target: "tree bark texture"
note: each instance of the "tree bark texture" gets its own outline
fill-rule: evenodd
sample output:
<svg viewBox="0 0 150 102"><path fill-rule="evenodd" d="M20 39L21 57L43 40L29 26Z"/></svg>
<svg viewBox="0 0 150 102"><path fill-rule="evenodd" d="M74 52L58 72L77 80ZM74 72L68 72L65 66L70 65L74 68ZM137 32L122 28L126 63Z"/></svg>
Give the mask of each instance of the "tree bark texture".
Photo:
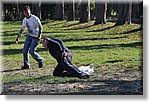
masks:
<svg viewBox="0 0 150 102"><path fill-rule="evenodd" d="M62 0L62 2L57 2L56 5L56 20L64 20L64 1Z"/></svg>
<svg viewBox="0 0 150 102"><path fill-rule="evenodd" d="M85 1L83 2L84 1L81 2L80 15L80 19L79 23L83 23L91 21L90 20L90 0Z"/></svg>
<svg viewBox="0 0 150 102"><path fill-rule="evenodd" d="M107 6L107 2L96 2L96 20L94 24L94 25L101 24L106 24L106 16Z"/></svg>
<svg viewBox="0 0 150 102"><path fill-rule="evenodd" d="M131 3L128 3L124 4L118 4L118 17L117 21L115 25L118 26L119 25L123 25L127 23L129 23L130 25L131 21L131 16L132 8L132 4Z"/></svg>
<svg viewBox="0 0 150 102"><path fill-rule="evenodd" d="M68 19L66 20L70 21L74 21L75 19L75 7L74 0L70 0L70 2L68 4Z"/></svg>

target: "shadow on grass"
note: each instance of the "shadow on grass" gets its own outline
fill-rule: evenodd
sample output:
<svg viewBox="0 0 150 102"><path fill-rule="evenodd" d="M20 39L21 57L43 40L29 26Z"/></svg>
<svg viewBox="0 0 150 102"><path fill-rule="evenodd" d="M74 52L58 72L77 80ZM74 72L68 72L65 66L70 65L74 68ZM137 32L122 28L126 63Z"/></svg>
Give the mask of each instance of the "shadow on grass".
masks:
<svg viewBox="0 0 150 102"><path fill-rule="evenodd" d="M102 49L110 49L124 47L142 47L143 43L144 42L132 42L134 43L122 44L106 44L98 45L84 46L73 46L67 47L71 50L87 50ZM2 52L3 50L3 55L9 55L18 54L22 53L22 49L3 49ZM40 52L47 51L47 49L43 48L39 48L38 47L37 52Z"/></svg>
<svg viewBox="0 0 150 102"><path fill-rule="evenodd" d="M67 29L70 30L78 30L88 28L94 26L92 25L87 25L89 26L84 26L73 28Z"/></svg>
<svg viewBox="0 0 150 102"><path fill-rule="evenodd" d="M98 32L110 29L115 27L117 26L111 26L109 27L97 30L85 31L88 32Z"/></svg>
<svg viewBox="0 0 150 102"><path fill-rule="evenodd" d="M95 79L89 80L83 80L85 79L79 80L73 80L75 79L68 81L59 81L64 78L60 78L51 76L39 76L41 77L34 78L30 78L18 81L13 82L3 83L3 85L4 85L2 94L5 95L12 95L10 94L19 95L27 95L31 94L36 95L53 95L51 94L62 95L142 95L143 93L143 81L141 80L133 80L129 81L125 80L93 80ZM29 90L37 90L36 87L37 86L45 90L31 91ZM44 88L41 83L47 84L46 91ZM49 79L52 78L54 79L50 81L46 79ZM28 83L32 82L33 85L32 86ZM67 85L72 85L72 87L68 87ZM30 85L30 87L26 86L24 86L25 85ZM26 84L25 84L21 82L26 82ZM26 88L26 87L28 87L27 91ZM25 87L23 89L23 86ZM65 90L62 89L65 88ZM10 88L13 87L15 88ZM34 83L36 84L33 84ZM83 87L80 87L81 86Z"/></svg>
<svg viewBox="0 0 150 102"><path fill-rule="evenodd" d="M89 25L86 24L88 23L77 23L69 25L65 26L62 27L66 27L71 27L66 29L67 30L78 30L88 28L94 26L93 24ZM78 27L75 26L78 25Z"/></svg>
<svg viewBox="0 0 150 102"><path fill-rule="evenodd" d="M51 34L52 34L52 35L57 33L58 34L58 33L61 34L67 33L65 34L69 33L70 34L71 33L75 33L77 32L69 31L66 32L62 31L45 31L41 33L46 34L44 33L49 34L47 33ZM63 36L61 35L59 35L59 36ZM64 37L65 36L67 35L64 35ZM57 35L57 36L58 36L58 35Z"/></svg>
<svg viewBox="0 0 150 102"><path fill-rule="evenodd" d="M3 52L2 55L11 55L18 54L22 53L22 49L3 49L2 52Z"/></svg>
<svg viewBox="0 0 150 102"><path fill-rule="evenodd" d="M2 55L11 55L18 54L22 54L22 49L3 49L2 52L3 52ZM47 49L43 48L38 48L36 52L40 52L47 51Z"/></svg>
<svg viewBox="0 0 150 102"><path fill-rule="evenodd" d="M123 60L113 60L109 61L104 62L106 63L112 63L123 62Z"/></svg>
<svg viewBox="0 0 150 102"><path fill-rule="evenodd" d="M140 28L136 28L138 29L134 29L126 32L122 32L121 34L127 34L134 33L140 31L142 32L142 29ZM97 30L87 31L88 32L98 32L110 29L118 26L113 25L115 26L112 26L105 28Z"/></svg>
<svg viewBox="0 0 150 102"><path fill-rule="evenodd" d="M85 91L77 92L70 92L65 94L70 95L142 95L143 93L143 82L140 80L129 81L119 80L94 80L96 81L92 81L91 84L94 83L103 83L101 84L96 84L91 85L92 87L86 89L82 89ZM87 81L86 83L88 83Z"/></svg>
<svg viewBox="0 0 150 102"><path fill-rule="evenodd" d="M140 31L142 32L142 29L138 28L136 29L134 29L130 31L124 32L121 34L127 34L134 33Z"/></svg>
<svg viewBox="0 0 150 102"><path fill-rule="evenodd" d="M15 31L8 31L2 32L2 36L7 37L8 36L13 37L11 36L16 36L17 38L18 33L11 33L14 32L19 32L17 30ZM15 40L15 39L14 38L14 40Z"/></svg>
<svg viewBox="0 0 150 102"><path fill-rule="evenodd" d="M52 24L48 25L49 27L54 26L51 28L60 28L61 27L62 29L62 26L58 27L60 25L65 23L63 22L59 22Z"/></svg>
<svg viewBox="0 0 150 102"><path fill-rule="evenodd" d="M16 44L14 40L14 42L10 41L12 42L8 41L7 42L5 41L1 43L3 44L1 45L9 45ZM19 42L19 44L24 44L24 42Z"/></svg>
<svg viewBox="0 0 150 102"><path fill-rule="evenodd" d="M78 25L80 23L74 23L67 25L63 25L63 27L69 27Z"/></svg>
<svg viewBox="0 0 150 102"><path fill-rule="evenodd" d="M2 72L11 72L23 70L21 68L19 69L14 69L1 71L0 72L4 73Z"/></svg>
<svg viewBox="0 0 150 102"><path fill-rule="evenodd" d="M88 50L101 49L110 49L124 47L141 47L143 44L143 42L133 42L135 43L121 44L108 44L98 45L84 46L74 46L68 47L69 49L76 50Z"/></svg>
<svg viewBox="0 0 150 102"><path fill-rule="evenodd" d="M79 38L75 39L75 38L66 39L62 39L64 42L77 41L92 40L92 41L95 40L101 40L114 39L126 38L126 36L121 36L123 37L117 37L107 38L109 37L105 38L97 38L99 37L95 38Z"/></svg>

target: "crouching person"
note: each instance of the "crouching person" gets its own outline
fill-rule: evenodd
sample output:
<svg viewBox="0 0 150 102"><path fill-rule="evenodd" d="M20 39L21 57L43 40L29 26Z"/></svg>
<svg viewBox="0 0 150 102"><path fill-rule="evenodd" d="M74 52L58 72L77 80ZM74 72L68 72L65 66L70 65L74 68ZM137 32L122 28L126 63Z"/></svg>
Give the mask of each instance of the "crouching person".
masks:
<svg viewBox="0 0 150 102"><path fill-rule="evenodd" d="M62 77L72 77L85 78L89 78L89 75L85 73L80 71L79 69L72 65L72 55L70 50L64 46L63 42L61 40L53 38L44 38L43 43L42 41L43 47L44 47L48 49L51 56L56 59L58 63L56 67L53 72L53 76Z"/></svg>

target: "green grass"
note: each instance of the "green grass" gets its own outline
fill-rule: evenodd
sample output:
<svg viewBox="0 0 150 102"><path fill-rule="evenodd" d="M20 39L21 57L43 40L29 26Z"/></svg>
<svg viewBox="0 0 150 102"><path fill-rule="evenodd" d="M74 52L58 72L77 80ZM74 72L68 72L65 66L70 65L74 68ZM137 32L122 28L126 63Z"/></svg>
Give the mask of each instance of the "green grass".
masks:
<svg viewBox="0 0 150 102"><path fill-rule="evenodd" d="M142 30L139 29L140 25L135 24L118 26L114 27L115 23L109 22L106 24L93 26L94 22L93 20L88 23L79 24L78 21L69 21L71 22L63 21L43 21L43 37L52 37L57 38L63 40L65 45L72 51L73 57L73 65L77 66L85 65L93 63L95 67L95 72L100 72L103 76L103 71L107 71L114 70L119 72L130 71L137 71L141 70L142 66L142 50L143 46L142 35L143 35ZM14 70L21 67L23 64L22 50L25 38L25 33L20 39L20 44L16 44L14 43L21 26L21 21L6 21L2 23L2 29L3 35L1 41L4 44L0 47L3 51L3 66L4 70ZM48 81L59 81L78 80L74 78L58 78L52 76L52 72L55 67L57 63L49 54L47 50L43 48L40 43L37 50L40 55L45 58L45 67L41 70L48 71L50 74L49 78L45 76L43 80L48 79ZM28 81L26 80L33 81L43 76L35 75L31 76L25 75L20 75L3 74L3 82L12 82L20 80ZM30 71L34 71L41 72L37 67L37 63L30 55L31 67Z"/></svg>

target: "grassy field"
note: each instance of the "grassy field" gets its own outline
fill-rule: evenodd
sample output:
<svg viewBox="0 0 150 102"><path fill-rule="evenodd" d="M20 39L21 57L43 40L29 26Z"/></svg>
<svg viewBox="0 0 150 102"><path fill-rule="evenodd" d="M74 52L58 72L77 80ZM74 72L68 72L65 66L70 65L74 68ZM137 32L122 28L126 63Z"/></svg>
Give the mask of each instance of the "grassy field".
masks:
<svg viewBox="0 0 150 102"><path fill-rule="evenodd" d="M142 54L143 43L142 39L143 35L143 30L139 29L140 25L136 24L128 24L120 26L113 26L116 24L112 22L102 25L97 25L93 26L94 22L93 20L88 23L79 24L78 21L73 21L69 22L65 21L43 21L43 34L42 38L47 37L53 38L57 38L63 40L65 45L72 51L73 57L73 64L78 67L82 65L94 64L95 69L95 73L91 78L85 81L96 80L103 80L106 75L108 80L108 76L117 76L120 77L125 73L129 72L129 79L136 80L141 80L140 75L134 79L137 73L142 71L142 65L143 57L142 59L143 52ZM22 50L25 38L25 32L20 38L20 43L15 45L15 39L21 27L21 22L11 21L4 21L2 24L3 35L1 41L4 45L1 45L0 49L4 51L2 56L3 58L2 66L3 64L3 80L2 78L3 83L15 83L19 82L24 84L33 82L37 83L41 83L66 82L79 82L84 80L76 78L64 78L52 77L52 73L57 63L49 54L47 50L43 48L41 44L39 44L37 51L45 60L44 67L39 69L36 61L30 56L31 68L28 70L20 70L21 66L23 65L23 61ZM116 77L110 77L114 80L116 80ZM8 88L7 86L3 88ZM131 75L135 74L135 76Z"/></svg>

